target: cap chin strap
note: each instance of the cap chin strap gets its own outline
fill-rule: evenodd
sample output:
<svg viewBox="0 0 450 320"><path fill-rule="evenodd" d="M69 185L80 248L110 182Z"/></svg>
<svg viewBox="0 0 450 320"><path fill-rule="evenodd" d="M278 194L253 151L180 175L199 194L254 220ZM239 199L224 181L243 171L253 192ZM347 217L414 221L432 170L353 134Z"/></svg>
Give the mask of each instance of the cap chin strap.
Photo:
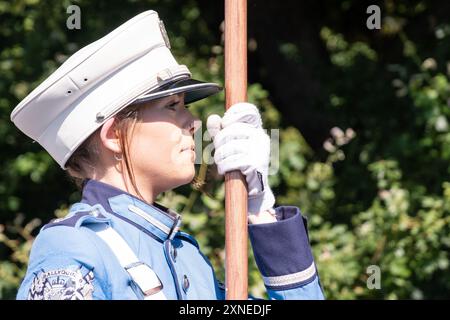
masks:
<svg viewBox="0 0 450 320"><path fill-rule="evenodd" d="M90 227L108 246L114 254L123 268L127 271L131 278L131 284L134 291L141 299L148 300L168 300L162 291L163 285L156 274L148 265L143 262L141 262L126 242L116 231L109 226L101 225L95 225Z"/></svg>

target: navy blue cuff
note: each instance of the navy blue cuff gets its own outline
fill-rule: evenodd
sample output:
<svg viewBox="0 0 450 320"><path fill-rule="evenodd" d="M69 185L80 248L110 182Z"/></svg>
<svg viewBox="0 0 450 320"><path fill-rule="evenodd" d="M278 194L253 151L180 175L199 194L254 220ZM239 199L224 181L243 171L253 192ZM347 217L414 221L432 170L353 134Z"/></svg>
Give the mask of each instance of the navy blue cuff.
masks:
<svg viewBox="0 0 450 320"><path fill-rule="evenodd" d="M256 262L259 268L266 286L270 289L277 290L284 290L293 288L307 284L314 280L316 276L316 270L308 238L306 223L306 219L301 215L300 210L296 207L286 206L282 206L275 209L278 221L273 223L261 224L253 224L249 225L249 234Z"/></svg>

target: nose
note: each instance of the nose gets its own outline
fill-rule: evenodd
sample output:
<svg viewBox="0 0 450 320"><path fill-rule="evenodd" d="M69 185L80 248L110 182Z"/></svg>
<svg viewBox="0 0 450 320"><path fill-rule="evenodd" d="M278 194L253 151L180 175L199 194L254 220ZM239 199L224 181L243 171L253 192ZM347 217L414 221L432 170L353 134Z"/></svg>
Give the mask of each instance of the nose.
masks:
<svg viewBox="0 0 450 320"><path fill-rule="evenodd" d="M190 111L186 109L186 115L187 115L185 124L184 128L185 128L188 130L190 135L193 135L201 126L201 122L199 118L194 116Z"/></svg>
<svg viewBox="0 0 450 320"><path fill-rule="evenodd" d="M194 116L191 122L190 129L190 134L194 135L193 134L201 127L201 122L199 118L195 117Z"/></svg>

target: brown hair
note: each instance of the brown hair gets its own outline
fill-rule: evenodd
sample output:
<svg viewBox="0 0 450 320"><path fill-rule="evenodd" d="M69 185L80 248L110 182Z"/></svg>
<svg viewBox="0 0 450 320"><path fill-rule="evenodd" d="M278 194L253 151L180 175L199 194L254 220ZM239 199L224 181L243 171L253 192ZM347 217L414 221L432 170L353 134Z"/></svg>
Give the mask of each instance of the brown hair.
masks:
<svg viewBox="0 0 450 320"><path fill-rule="evenodd" d="M72 155L67 162L66 165L67 170L70 177L80 189L82 188L89 177L92 170L98 165L99 157L99 141L98 137L101 127L100 127L84 141ZM141 199L143 198L137 187L130 159L129 148L129 143L136 123L140 118L140 110L143 105L141 104L135 104L126 108L114 116L115 118L115 130L118 137L126 170L134 189Z"/></svg>

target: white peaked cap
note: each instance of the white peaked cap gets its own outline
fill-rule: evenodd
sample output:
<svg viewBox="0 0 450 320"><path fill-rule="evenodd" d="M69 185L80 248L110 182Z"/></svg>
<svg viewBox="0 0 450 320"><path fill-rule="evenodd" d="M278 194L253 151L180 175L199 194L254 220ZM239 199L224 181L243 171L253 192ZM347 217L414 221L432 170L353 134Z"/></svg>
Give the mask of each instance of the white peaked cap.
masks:
<svg viewBox="0 0 450 320"><path fill-rule="evenodd" d="M132 103L142 102L184 92L186 104L204 98L221 90L220 85L193 80L187 66L177 64L170 50L170 44L163 24L155 11L145 11L126 22L102 38L77 51L54 72L17 105L11 114L11 119L20 130L44 147L64 170L67 161L77 148L97 129L107 120Z"/></svg>

